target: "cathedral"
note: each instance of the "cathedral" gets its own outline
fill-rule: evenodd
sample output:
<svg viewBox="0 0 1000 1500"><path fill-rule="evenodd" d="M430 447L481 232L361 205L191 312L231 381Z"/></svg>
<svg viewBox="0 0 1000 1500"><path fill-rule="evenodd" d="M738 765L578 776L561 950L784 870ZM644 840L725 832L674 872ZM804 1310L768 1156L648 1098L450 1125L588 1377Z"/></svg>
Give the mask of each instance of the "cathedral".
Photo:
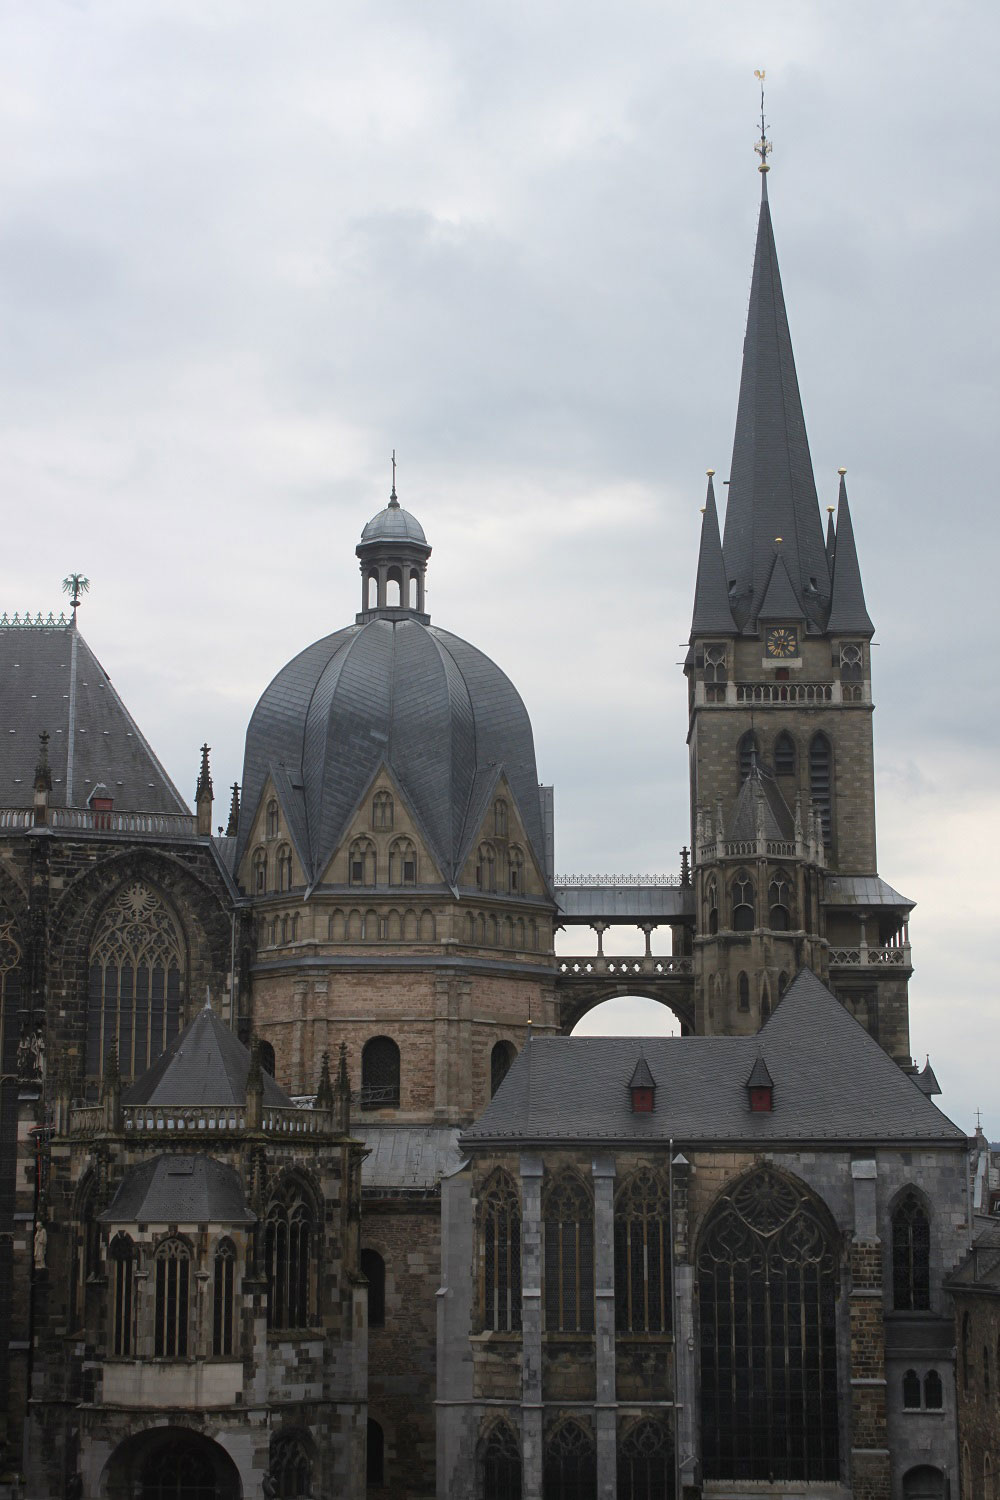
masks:
<svg viewBox="0 0 1000 1500"><path fill-rule="evenodd" d="M952 1309L944 1284L967 1248L966 1137L932 1103L937 1081L909 1055L910 901L878 874L875 841L871 636L844 474L824 529L810 458L773 235L762 141L760 211L724 527L709 474L686 663L691 820L673 882L561 883L555 873L553 787L539 783L529 716L512 682L486 655L429 618L424 593L432 545L395 493L360 533L360 605L351 623L303 649L263 690L247 729L242 779L219 827L206 745L191 813L82 635L76 616L0 617L0 1382L4 1388L0 1494L114 1500L363 1500L598 1500L811 1493L862 1500L941 1500L958 1487ZM570 1036L582 1015L612 996L650 996L678 1017L681 1035L643 1040ZM596 954L557 957L555 934L572 926L596 934ZM644 932L643 953L606 956L603 936L616 926ZM669 929L671 953L652 953L656 930Z"/></svg>

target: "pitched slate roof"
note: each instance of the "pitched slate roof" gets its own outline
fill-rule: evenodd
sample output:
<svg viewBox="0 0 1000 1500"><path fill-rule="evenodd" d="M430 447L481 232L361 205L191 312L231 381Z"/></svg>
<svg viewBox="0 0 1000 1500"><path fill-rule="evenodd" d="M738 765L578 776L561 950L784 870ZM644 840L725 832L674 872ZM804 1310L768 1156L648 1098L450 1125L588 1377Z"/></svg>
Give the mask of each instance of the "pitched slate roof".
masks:
<svg viewBox="0 0 1000 1500"><path fill-rule="evenodd" d="M79 631L69 625L0 627L0 806L25 807L32 805L34 768L38 759L39 733L48 731L52 779L50 806L83 808L97 783L105 784L117 810L188 815L190 811L115 690L106 672Z"/></svg>
<svg viewBox="0 0 1000 1500"><path fill-rule="evenodd" d="M783 537L783 551L795 591L815 624L823 625L830 596L830 578L814 479L776 253L764 175L747 324L723 546L727 579L733 581L730 597L737 622L744 630L753 631L771 567L775 537Z"/></svg>
<svg viewBox="0 0 1000 1500"><path fill-rule="evenodd" d="M879 876L826 874L825 878L823 901L828 906L859 907L865 909L887 908L905 911L912 910L916 903L903 896Z"/></svg>
<svg viewBox="0 0 1000 1500"><path fill-rule="evenodd" d="M464 1150L517 1141L723 1141L764 1143L822 1141L934 1141L965 1145L965 1135L923 1094L809 969L801 970L759 1034L745 1037L534 1037L522 1051L487 1109L460 1139ZM652 1114L632 1114L627 1084L641 1051L657 1080L656 1109ZM774 1081L776 1108L771 1114L750 1112L745 1085L759 1055Z"/></svg>
<svg viewBox="0 0 1000 1500"><path fill-rule="evenodd" d="M803 617L803 607L797 595L786 566L784 557L780 551L776 551L769 579L757 612L759 620L794 619Z"/></svg>
<svg viewBox="0 0 1000 1500"><path fill-rule="evenodd" d="M750 773L744 780L736 799L728 829L728 837L735 841L752 841L757 838L758 808L762 807L765 838L772 840L791 840L794 836L794 818L773 775L754 758Z"/></svg>
<svg viewBox="0 0 1000 1500"><path fill-rule="evenodd" d="M690 639L711 634L734 634L736 629L729 603L728 590L714 490L713 479L709 475L706 502L703 515Z"/></svg>
<svg viewBox="0 0 1000 1500"><path fill-rule="evenodd" d="M353 1134L364 1142L369 1151L362 1164L362 1186L364 1191L390 1193L394 1190L408 1192L426 1192L435 1189L441 1178L454 1170L462 1160L458 1145L459 1129L446 1126L401 1126L362 1123L354 1125Z"/></svg>
<svg viewBox="0 0 1000 1500"><path fill-rule="evenodd" d="M137 1223L161 1225L215 1222L230 1225L250 1225L257 1217L248 1206L241 1178L233 1167L208 1156L199 1154L165 1154L135 1166L126 1173L109 1208L98 1216L104 1224Z"/></svg>
<svg viewBox="0 0 1000 1500"><path fill-rule="evenodd" d="M478 827L474 817L485 784L503 770L540 869L544 870L544 844L532 731L525 707L512 683L490 659L460 638L409 616L398 621L381 617L337 632L312 645L281 670L260 699L248 728L236 859L242 859L266 779L278 767L288 779L277 788L311 883L321 878L376 770L384 763L407 800L447 881L455 881Z"/></svg>
<svg viewBox="0 0 1000 1500"><path fill-rule="evenodd" d="M246 1084L251 1061L251 1051L205 1006L178 1035L156 1061L122 1096L123 1105L171 1107L244 1105L246 1101ZM293 1108L292 1100L266 1070L263 1075L263 1096L265 1104L280 1108Z"/></svg>
<svg viewBox="0 0 1000 1500"><path fill-rule="evenodd" d="M834 555L831 606L827 628L830 633L862 635L869 639L874 635L874 628L866 607L845 480L841 474Z"/></svg>

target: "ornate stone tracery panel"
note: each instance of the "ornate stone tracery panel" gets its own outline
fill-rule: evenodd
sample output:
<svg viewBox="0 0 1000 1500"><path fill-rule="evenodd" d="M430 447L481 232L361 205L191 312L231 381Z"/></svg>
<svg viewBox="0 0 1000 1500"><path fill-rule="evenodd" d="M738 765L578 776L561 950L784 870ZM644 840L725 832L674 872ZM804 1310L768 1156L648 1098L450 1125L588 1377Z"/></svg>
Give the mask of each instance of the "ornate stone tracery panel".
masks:
<svg viewBox="0 0 1000 1500"><path fill-rule="evenodd" d="M117 1043L121 1073L127 1078L137 1077L160 1055L182 1026L186 971L186 944L178 921L159 892L144 880L131 880L118 890L106 907L92 939L89 960L86 1055L86 1071L91 1077L101 1074L111 1047Z"/></svg>

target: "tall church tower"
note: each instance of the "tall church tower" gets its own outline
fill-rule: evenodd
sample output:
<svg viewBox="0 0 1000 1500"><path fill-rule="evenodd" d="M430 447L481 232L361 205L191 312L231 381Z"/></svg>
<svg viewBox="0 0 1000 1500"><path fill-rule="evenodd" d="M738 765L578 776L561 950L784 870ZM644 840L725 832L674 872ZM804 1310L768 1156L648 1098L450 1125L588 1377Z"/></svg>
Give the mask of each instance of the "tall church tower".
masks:
<svg viewBox="0 0 1000 1500"><path fill-rule="evenodd" d="M761 140L762 193L724 532L721 536L711 472L704 511L688 659L690 780L696 911L694 948L696 1027L700 1033L746 1034L759 1028L800 966L810 965L898 1062L910 1066L907 985L911 969L906 920L913 905L877 875L872 725L871 642L874 628L866 608L843 469L835 522L832 507L824 536L779 273L767 189L767 143Z"/></svg>

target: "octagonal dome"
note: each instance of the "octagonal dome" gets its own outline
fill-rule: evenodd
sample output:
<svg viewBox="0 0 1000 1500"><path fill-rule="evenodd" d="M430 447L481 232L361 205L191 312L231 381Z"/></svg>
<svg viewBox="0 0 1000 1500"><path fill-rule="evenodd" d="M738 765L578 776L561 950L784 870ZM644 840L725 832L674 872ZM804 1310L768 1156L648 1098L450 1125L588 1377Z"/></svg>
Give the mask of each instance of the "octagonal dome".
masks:
<svg viewBox="0 0 1000 1500"><path fill-rule="evenodd" d="M277 674L258 702L247 732L242 802L236 858L242 859L267 778L270 774L311 886L321 879L377 769L384 763L412 810L448 884L455 885L484 818L500 773L505 775L539 867L544 869L544 844L532 730L525 706L510 680L489 658L460 638L407 614L400 618L375 617L325 637L302 652Z"/></svg>

